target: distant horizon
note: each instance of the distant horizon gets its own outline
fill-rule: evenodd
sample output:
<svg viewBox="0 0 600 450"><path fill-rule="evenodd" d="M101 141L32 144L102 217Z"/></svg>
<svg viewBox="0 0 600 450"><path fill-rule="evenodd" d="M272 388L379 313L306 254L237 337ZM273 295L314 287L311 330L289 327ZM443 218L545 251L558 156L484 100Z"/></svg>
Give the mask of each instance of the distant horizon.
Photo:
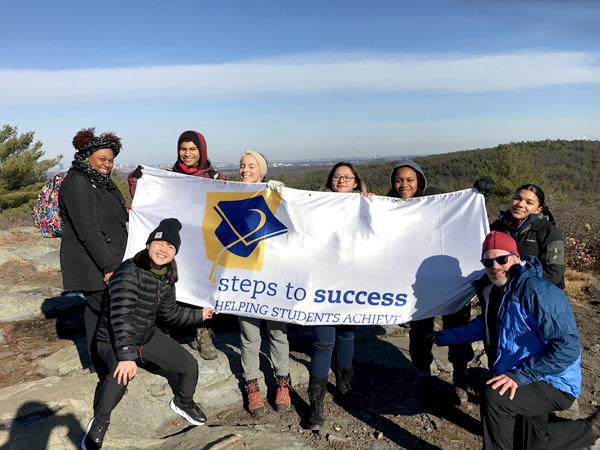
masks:
<svg viewBox="0 0 600 450"><path fill-rule="evenodd" d="M152 165L175 156L177 138L183 130L197 130L205 136L210 160L234 162L245 149L253 148L272 160L314 159L326 155L333 159L351 158L353 154L390 156L400 154L427 155L495 146L504 142L540 141L546 139L600 139L600 2L587 0L433 1L410 2L342 0L290 2L251 1L201 2L189 0L173 3L150 0L87 2L67 0L51 3L5 2L0 17L0 42L4 42L0 70L0 104L4 123L17 126L20 132L34 131L49 159L61 153L70 162L72 137L82 128L95 127L98 133L113 131L124 140L121 161Z"/></svg>
<svg viewBox="0 0 600 450"><path fill-rule="evenodd" d="M442 152L422 154L398 155L382 155L368 156L364 155L345 158L333 157L307 158L285 159L267 159L269 166L291 163L297 163L299 164L312 162L335 163L342 161L351 162L395 161L400 160L466 151L470 151L483 150L497 147L501 145L515 144L531 142L544 142L549 140L554 142L558 141L573 142L583 141L588 142L600 142L600 139L584 139L548 139L521 141L513 141L502 143L488 147L480 147ZM213 167L236 167L239 161L217 161L208 154ZM120 156L115 159L115 167L120 166L130 168L134 168L138 165L144 165L144 162L120 162ZM71 163L64 162L67 158L63 154L63 161L49 170L51 172L58 170L67 170ZM151 167L172 167L175 160L175 156L171 162L161 162L154 164L145 164ZM64 169L57 169L61 163ZM48 158L44 154L43 159ZM118 154L123 156L123 153Z"/></svg>

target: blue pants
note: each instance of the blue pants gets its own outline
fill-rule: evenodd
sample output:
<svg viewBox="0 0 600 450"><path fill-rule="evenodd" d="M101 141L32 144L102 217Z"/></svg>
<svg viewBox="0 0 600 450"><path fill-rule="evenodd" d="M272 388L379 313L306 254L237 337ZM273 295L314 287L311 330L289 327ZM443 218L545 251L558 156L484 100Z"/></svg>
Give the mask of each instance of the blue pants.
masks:
<svg viewBox="0 0 600 450"><path fill-rule="evenodd" d="M318 378L327 378L332 361L334 345L336 349L337 364L344 367L352 365L354 350L354 326L350 325L322 325L313 327L314 343L314 350L311 362L311 368L310 372L311 376Z"/></svg>

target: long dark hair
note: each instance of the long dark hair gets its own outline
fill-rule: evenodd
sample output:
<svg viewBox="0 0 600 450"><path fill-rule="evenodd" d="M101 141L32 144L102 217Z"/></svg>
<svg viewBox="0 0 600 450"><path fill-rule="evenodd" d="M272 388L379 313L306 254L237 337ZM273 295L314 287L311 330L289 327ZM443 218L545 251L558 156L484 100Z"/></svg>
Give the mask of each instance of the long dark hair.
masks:
<svg viewBox="0 0 600 450"><path fill-rule="evenodd" d="M358 187L354 188L357 189L362 193L367 193L367 189L365 184L357 170L352 163L346 162L339 162L334 165L329 174L327 180L326 185L324 190L329 190L334 191L333 186L333 177L335 172L337 168L344 166L348 167L352 172Z"/></svg>
<svg viewBox="0 0 600 450"><path fill-rule="evenodd" d="M138 252L133 258L134 263L139 267L144 270L150 270L152 266L152 262L147 248L145 248ZM172 285L178 281L178 275L177 266L175 258L166 264L167 268L167 272L166 274L168 282Z"/></svg>
<svg viewBox="0 0 600 450"><path fill-rule="evenodd" d="M539 201L541 207L545 209L545 195L542 189L538 186L534 184L525 184L516 189L516 190L513 195L518 193L518 192L522 190L526 190L530 191L535 194Z"/></svg>
<svg viewBox="0 0 600 450"><path fill-rule="evenodd" d="M538 199L540 206L542 209L541 213L549 217L550 221L554 223L554 218L549 208L545 203L545 195L542 189L538 186L534 184L525 184L516 189L513 196L522 190L527 190L535 194Z"/></svg>

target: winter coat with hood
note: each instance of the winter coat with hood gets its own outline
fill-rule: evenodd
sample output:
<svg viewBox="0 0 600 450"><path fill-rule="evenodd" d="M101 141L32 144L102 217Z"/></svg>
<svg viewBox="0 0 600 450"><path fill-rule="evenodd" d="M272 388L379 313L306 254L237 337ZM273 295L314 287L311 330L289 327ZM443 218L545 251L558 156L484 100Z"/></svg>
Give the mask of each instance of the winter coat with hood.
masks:
<svg viewBox="0 0 600 450"><path fill-rule="evenodd" d="M444 189L428 186L426 177L423 171L419 165L410 159L406 159L398 162L392 169L390 176L391 188L385 196L400 198L394 187L394 179L396 170L401 167L409 167L417 173L419 187L417 193L412 197L417 197L433 195L445 193Z"/></svg>
<svg viewBox="0 0 600 450"><path fill-rule="evenodd" d="M103 280L105 274L112 272L119 266L123 259L127 241L127 231L126 227L127 215L123 196L112 180L106 187L94 185L89 175L73 165L62 183L59 192L60 215L63 222L63 234L60 255L64 289L68 291L101 291L107 288Z"/></svg>
<svg viewBox="0 0 600 450"><path fill-rule="evenodd" d="M502 298L495 324L495 331L498 341L497 352L489 350L490 340L490 331L487 327L487 312L492 285L487 276L474 283L482 306L482 314L466 326L437 332L441 345L469 343L483 339L487 354L497 354L495 361L489 361L490 368L495 376L506 374L521 386L539 381L544 381L562 391L577 397L581 387L581 347L573 311L567 298L559 288L542 278L542 266L537 258L530 256L523 256Z"/></svg>
<svg viewBox="0 0 600 450"><path fill-rule="evenodd" d="M171 170L176 172L198 177L214 179L225 180L225 176L213 168L207 153L207 145L204 137L201 133L191 130L183 132L178 139L176 152L177 155L177 159ZM179 148L182 138L187 133L192 133L197 139L199 144L200 158L198 166L195 168L188 168L179 157ZM132 197L134 196L137 184L137 178L134 176L135 170L128 175L129 188Z"/></svg>
<svg viewBox="0 0 600 450"><path fill-rule="evenodd" d="M166 275L157 278L153 273L138 266L133 259L128 259L122 263L112 276L108 288L109 295L97 333L97 341L102 342L110 342L114 347L118 362L136 360L138 356L138 351L137 347L141 347L150 340L157 331L156 324L157 320L171 324L185 326L198 324L202 322L202 308L189 308L176 303L175 286L168 281Z"/></svg>
<svg viewBox="0 0 600 450"><path fill-rule="evenodd" d="M500 231L510 235L517 243L517 248L520 256L529 255L534 256L540 260L543 270L543 278L562 289L566 286L564 280L565 266L565 256L563 236L555 225L553 216L549 211L538 214L532 214L521 222L516 228L511 225L512 216L509 210L501 213L497 220L490 225L490 231Z"/></svg>

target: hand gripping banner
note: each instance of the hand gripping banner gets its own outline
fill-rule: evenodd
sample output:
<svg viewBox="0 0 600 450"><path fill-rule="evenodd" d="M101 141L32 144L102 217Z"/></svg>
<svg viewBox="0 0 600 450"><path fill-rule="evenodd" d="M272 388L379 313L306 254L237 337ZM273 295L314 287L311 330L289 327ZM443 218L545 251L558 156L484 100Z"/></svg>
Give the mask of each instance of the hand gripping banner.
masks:
<svg viewBox="0 0 600 450"><path fill-rule="evenodd" d="M473 189L420 198L402 199L375 196L367 198L360 195L305 191L286 188L280 193L270 191L264 183L244 183L205 179L146 167L139 181L130 216L129 239L125 258L130 258L143 248L149 234L163 218L177 217L183 225L181 232L182 244L176 258L179 276L176 288L179 301L195 305L209 305L223 313L303 324L394 324L455 312L467 303L473 295L471 283L484 274L480 263L482 242L489 229L483 196Z"/></svg>

